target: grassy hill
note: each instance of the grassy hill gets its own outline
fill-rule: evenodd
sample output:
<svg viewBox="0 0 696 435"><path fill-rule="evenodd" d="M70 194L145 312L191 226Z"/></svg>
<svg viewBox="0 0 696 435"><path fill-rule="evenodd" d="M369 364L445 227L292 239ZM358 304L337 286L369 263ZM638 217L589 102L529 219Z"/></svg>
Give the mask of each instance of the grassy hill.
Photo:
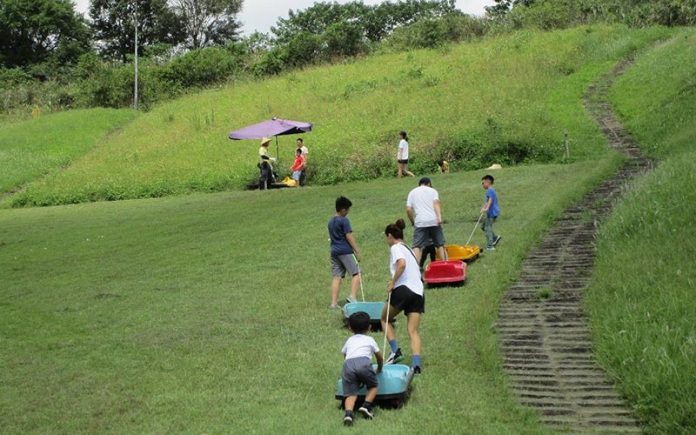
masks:
<svg viewBox="0 0 696 435"><path fill-rule="evenodd" d="M648 153L661 161L655 171L640 181L602 229L598 244L599 254L594 282L589 292L588 306L599 358L615 377L651 433L692 433L696 427L696 304L694 296L696 285L696 228L693 217L696 212L696 43L696 36L692 30L639 57L637 63L614 85L612 98L626 125Z"/></svg>
<svg viewBox="0 0 696 435"><path fill-rule="evenodd" d="M289 191L243 192L0 211L0 328L3 344L0 348L0 425L4 432L241 432L328 433L342 430L334 390L341 364L340 349L348 335L337 312L328 310L330 277L326 224L333 212L333 201L340 193L349 196L355 204L350 216L364 259L366 292L370 300L382 300L388 272L388 249L382 233L386 224L405 214L405 196L414 185L413 179L390 180ZM532 413L519 407L506 386L493 327L499 299L528 249L558 211L616 165L616 158L568 165L524 166L496 173L504 215L498 230L506 237L499 250L472 264L466 286L428 291L422 332L424 343L424 372L416 381L412 402L402 411L380 413L374 422L359 421L355 429L388 434L407 431L487 433L543 432ZM481 171L434 177L443 202L447 240L463 243L473 227L482 200ZM398 320L398 337L406 345L405 321ZM483 243L480 230L473 241Z"/></svg>
<svg viewBox="0 0 696 435"><path fill-rule="evenodd" d="M105 141L109 135L136 117L136 112L128 110L97 109L64 112L37 118L32 120L10 124L0 124L0 196L18 189L23 185L43 176L63 169L101 142Z"/></svg>
<svg viewBox="0 0 696 435"><path fill-rule="evenodd" d="M187 97L160 106L142 116L61 173L37 181L8 202L13 206L54 204L160 196L196 191L215 191L240 188L256 175L257 142L231 142L226 138L229 131L273 116L313 121L317 129L306 137L311 154L310 169L313 185L373 178L393 174L398 130L406 129L411 134L415 172L433 172L437 158L455 159L454 168L474 169L500 163L561 161L563 150L564 130L569 131L574 161L606 153L596 127L584 114L581 97L589 83L623 57L673 32L664 28L630 29L623 27L593 26L553 32L523 31L485 39L480 42L430 50L376 56L340 65L312 68L267 80L240 84ZM282 139L280 170L286 172L291 163L293 139Z"/></svg>

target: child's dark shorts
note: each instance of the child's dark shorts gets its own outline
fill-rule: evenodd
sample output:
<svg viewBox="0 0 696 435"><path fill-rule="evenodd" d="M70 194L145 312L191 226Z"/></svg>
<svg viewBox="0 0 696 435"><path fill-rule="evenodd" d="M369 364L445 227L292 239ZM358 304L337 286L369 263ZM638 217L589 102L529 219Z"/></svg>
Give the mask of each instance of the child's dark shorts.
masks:
<svg viewBox="0 0 696 435"><path fill-rule="evenodd" d="M410 290L407 286L403 285L393 289L391 296L391 303L390 305L399 310L401 310L407 315L411 313L424 313L424 304L425 306L424 296L419 295Z"/></svg>
<svg viewBox="0 0 696 435"><path fill-rule="evenodd" d="M353 396L357 395L361 386L365 385L368 389L373 388L378 386L377 376L372 366L370 358L362 357L360 358L352 358L345 361L343 366L342 375L342 384L344 396Z"/></svg>

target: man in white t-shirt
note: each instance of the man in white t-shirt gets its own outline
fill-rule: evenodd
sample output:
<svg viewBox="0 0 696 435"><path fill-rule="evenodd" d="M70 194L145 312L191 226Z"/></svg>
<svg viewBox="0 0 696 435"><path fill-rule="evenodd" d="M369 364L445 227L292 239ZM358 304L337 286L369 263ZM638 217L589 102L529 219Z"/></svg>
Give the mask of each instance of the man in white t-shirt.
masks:
<svg viewBox="0 0 696 435"><path fill-rule="evenodd" d="M420 262L423 249L430 245L434 245L440 258L446 258L446 253L444 248L445 240L441 225L442 221L441 207L438 192L432 188L430 179L426 177L420 179L419 186L410 192L407 199L407 214L409 219L414 227L414 232L413 249L417 262Z"/></svg>

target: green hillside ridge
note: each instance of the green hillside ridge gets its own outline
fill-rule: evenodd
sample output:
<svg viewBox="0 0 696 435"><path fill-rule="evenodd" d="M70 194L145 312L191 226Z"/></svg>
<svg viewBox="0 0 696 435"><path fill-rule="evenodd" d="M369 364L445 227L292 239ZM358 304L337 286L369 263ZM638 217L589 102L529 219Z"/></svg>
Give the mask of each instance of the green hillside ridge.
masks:
<svg viewBox="0 0 696 435"><path fill-rule="evenodd" d="M0 211L0 329L4 333L0 352L0 426L7 432L174 432L333 433L342 430L340 410L333 394L342 361L340 350L348 334L337 311L328 310L330 275L326 226L338 194L347 195L355 204L349 216L363 254L367 300L383 300L388 272L388 249L382 232L387 223L405 215L405 197L414 186L414 179L394 179L290 191L240 192ZM424 373L415 381L413 397L405 409L392 412L380 411L373 422L358 421L354 429L382 433L424 432L433 433L544 433L531 412L521 408L506 386L494 328L498 302L530 246L561 210L617 166L617 158L563 165L525 166L495 173L503 214L496 227L505 238L497 252L487 254L470 266L466 286L428 291L422 330L424 345ZM464 243L474 225L484 196L480 183L482 170L432 177L442 199L447 241ZM404 318L398 319L397 336L407 348ZM478 230L473 242L483 243L483 234Z"/></svg>
<svg viewBox="0 0 696 435"><path fill-rule="evenodd" d="M32 120L10 124L0 124L0 196L19 188L24 184L67 166L106 139L107 135L136 117L137 112L128 110L102 109L87 109L59 113L40 117Z"/></svg>
<svg viewBox="0 0 696 435"><path fill-rule="evenodd" d="M600 231L597 266L587 303L599 359L616 379L643 422L648 433L693 433L696 427L696 302L693 295L696 284L696 228L693 217L696 213L696 65L696 32L690 30L639 57L635 65L613 86L612 99L625 124L648 154L661 160L654 172L637 182L634 189L618 207Z"/></svg>
<svg viewBox="0 0 696 435"><path fill-rule="evenodd" d="M190 192L240 189L257 175L256 142L231 142L227 138L228 131L275 116L315 122L315 131L306 136L310 152L310 184L326 184L394 175L397 132L405 128L412 138L413 169L420 174L432 172L439 157L452 159L454 169L473 169L496 164L560 161L563 154L563 133L567 130L573 145L571 156L574 161L606 154L603 139L583 109L581 97L588 84L623 57L674 32L665 28L631 29L620 26L592 26L552 32L522 31L441 49L374 56L341 65L311 68L266 80L241 84L186 97L160 106L136 119L120 135L114 136L61 173L34 183L6 204L15 206L56 204L160 196ZM292 138L282 138L280 172L286 172L291 164Z"/></svg>

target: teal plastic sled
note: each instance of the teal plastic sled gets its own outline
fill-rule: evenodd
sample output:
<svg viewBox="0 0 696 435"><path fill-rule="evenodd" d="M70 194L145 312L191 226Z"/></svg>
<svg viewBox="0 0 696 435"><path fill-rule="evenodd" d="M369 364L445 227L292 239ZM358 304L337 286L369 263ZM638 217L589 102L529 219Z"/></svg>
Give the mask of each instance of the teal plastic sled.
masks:
<svg viewBox="0 0 696 435"><path fill-rule="evenodd" d="M372 330L375 331L381 330L381 322L380 322L382 310L385 302L356 302L352 303L348 303L343 306L344 323L347 323L349 316L357 312L366 312L370 317Z"/></svg>
<svg viewBox="0 0 696 435"><path fill-rule="evenodd" d="M383 365L383 371L378 376L378 393L376 401L381 407L395 408L401 408L407 400L410 393L414 372L409 366L401 364ZM345 397L343 393L342 382L340 377L336 384L336 393L335 398L341 401L341 406L343 407ZM358 404L363 402L367 391L363 385L358 394ZM377 365L373 363L373 368L377 370Z"/></svg>

